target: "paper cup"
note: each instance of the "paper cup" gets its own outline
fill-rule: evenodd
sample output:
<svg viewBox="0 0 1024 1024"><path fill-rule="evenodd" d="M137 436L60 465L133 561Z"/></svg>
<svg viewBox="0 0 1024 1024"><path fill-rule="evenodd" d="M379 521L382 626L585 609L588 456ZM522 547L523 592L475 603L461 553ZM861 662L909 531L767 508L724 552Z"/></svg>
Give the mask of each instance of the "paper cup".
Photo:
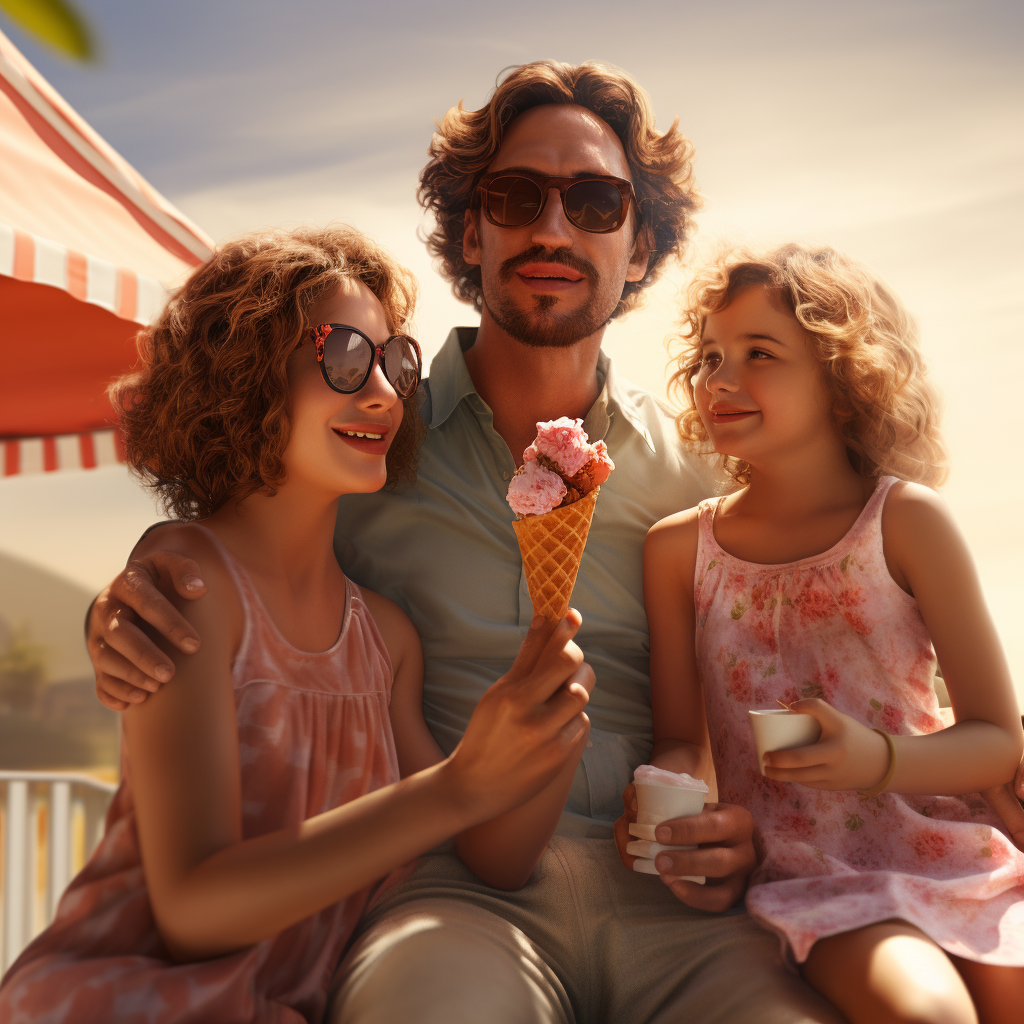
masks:
<svg viewBox="0 0 1024 1024"><path fill-rule="evenodd" d="M821 730L818 721L812 716L779 708L780 709L749 710L760 771L764 774L763 755L768 752L791 749L805 746L815 743L820 738Z"/></svg>
<svg viewBox="0 0 1024 1024"><path fill-rule="evenodd" d="M654 858L659 852L695 848L691 846L673 846L658 844L655 839L655 829L661 822L674 818L698 814L703 810L705 794L699 791L676 786L666 786L648 783L635 783L637 802L637 821L629 824L629 833L642 841L627 843L627 852L636 857L633 864L633 871L658 875L654 865ZM684 876L691 880L704 884L704 876Z"/></svg>
<svg viewBox="0 0 1024 1024"><path fill-rule="evenodd" d="M655 866L655 859L659 853L665 851L688 850L697 848L691 845L683 846L670 846L643 840L635 840L627 844L626 852L635 857L633 868L635 872L652 874L656 875L660 874ZM684 880L689 880L701 884L705 884L705 876L679 876Z"/></svg>
<svg viewBox="0 0 1024 1024"><path fill-rule="evenodd" d="M630 834L642 839L655 841L654 830L659 823L670 819L698 814L703 810L705 796L703 792L687 788L646 783L635 783L637 803L637 821L630 825Z"/></svg>

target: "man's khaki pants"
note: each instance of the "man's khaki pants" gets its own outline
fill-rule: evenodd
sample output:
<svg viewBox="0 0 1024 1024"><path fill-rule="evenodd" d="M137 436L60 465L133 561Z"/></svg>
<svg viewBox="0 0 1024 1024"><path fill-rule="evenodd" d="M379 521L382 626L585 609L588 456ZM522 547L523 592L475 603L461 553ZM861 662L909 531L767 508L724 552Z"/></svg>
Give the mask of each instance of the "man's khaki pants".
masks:
<svg viewBox="0 0 1024 1024"><path fill-rule="evenodd" d="M623 868L611 840L555 837L528 884L514 893L492 889L476 878L447 846L426 855L410 878L388 889L366 914L361 931L334 978L327 1020L331 1024L711 1024L840 1024L840 1016L783 963L778 938L760 929L741 910L716 915L686 908L657 877L632 873Z"/></svg>

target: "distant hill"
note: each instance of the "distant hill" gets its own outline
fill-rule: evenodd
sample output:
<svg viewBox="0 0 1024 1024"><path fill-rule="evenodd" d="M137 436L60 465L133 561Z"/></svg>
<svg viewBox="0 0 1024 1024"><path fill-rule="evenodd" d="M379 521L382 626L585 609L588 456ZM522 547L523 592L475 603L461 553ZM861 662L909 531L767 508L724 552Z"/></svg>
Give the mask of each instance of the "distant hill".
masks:
<svg viewBox="0 0 1024 1024"><path fill-rule="evenodd" d="M53 682L92 677L91 664L86 652L83 636L84 616L94 595L82 587L53 573L5 553L0 553L0 641L4 640L10 630L24 624L29 627L33 639L46 648L47 676Z"/></svg>
<svg viewBox="0 0 1024 1024"><path fill-rule="evenodd" d="M26 625L34 642L44 647L47 683L39 693L35 707L26 710L0 709L0 768L17 770L109 767L117 764L118 715L103 707L95 697L93 673L83 640L84 616L94 595L73 582L15 557L0 553L0 644L5 644L12 631Z"/></svg>

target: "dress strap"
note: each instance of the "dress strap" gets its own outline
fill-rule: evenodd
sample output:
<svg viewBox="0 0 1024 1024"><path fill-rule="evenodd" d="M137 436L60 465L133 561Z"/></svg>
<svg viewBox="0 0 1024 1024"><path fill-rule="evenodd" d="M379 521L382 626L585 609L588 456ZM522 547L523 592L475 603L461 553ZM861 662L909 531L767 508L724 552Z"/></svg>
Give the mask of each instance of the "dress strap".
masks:
<svg viewBox="0 0 1024 1024"><path fill-rule="evenodd" d="M717 515L726 496L703 499L698 505L698 538L696 558L696 564L698 568L698 578L700 574L699 569L709 563L715 556L718 546L713 534L713 524L715 516Z"/></svg>
<svg viewBox="0 0 1024 1024"><path fill-rule="evenodd" d="M892 476L883 476L878 481L857 521L842 542L845 547L851 546L863 537L868 536L877 539L879 547L881 541L881 519L885 501L889 491L894 484L899 482L899 478Z"/></svg>

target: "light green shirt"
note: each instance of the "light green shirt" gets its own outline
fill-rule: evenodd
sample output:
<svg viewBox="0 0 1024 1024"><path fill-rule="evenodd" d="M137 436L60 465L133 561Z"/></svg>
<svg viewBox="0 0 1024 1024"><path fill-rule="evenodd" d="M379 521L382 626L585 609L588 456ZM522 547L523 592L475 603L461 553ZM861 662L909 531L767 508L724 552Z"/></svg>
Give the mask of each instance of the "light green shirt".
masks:
<svg viewBox="0 0 1024 1024"><path fill-rule="evenodd" d="M517 465L504 440L494 431L492 412L476 392L462 354L475 342L475 328L455 328L432 363L421 414L428 428L421 452L415 485L405 491L346 496L341 500L334 546L342 568L353 580L396 601L407 612L422 638L425 656L424 713L429 728L446 754L454 749L482 693L511 666L533 614L505 492ZM652 746L649 679L649 639L642 592L642 548L647 529L662 517L692 506L712 492L714 476L707 465L681 448L671 413L651 395L618 378L603 352L597 365L601 394L583 422L591 440L604 438L616 468L601 490L572 601L584 620L576 640L596 673L597 683L586 711L592 722L591 745L584 753L558 830L564 834L608 836L610 824L622 813L621 794L637 765L647 762Z"/></svg>

